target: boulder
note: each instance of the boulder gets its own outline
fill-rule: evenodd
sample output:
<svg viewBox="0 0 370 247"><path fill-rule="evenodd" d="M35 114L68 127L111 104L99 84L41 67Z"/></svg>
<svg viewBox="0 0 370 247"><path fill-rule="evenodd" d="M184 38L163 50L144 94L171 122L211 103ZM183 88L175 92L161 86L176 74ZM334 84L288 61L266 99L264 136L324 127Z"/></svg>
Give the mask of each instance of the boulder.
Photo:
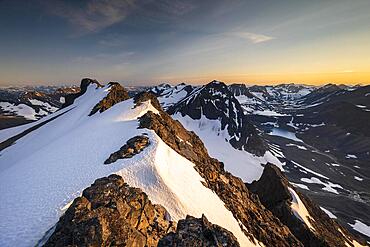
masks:
<svg viewBox="0 0 370 247"><path fill-rule="evenodd" d="M158 242L158 247L168 247L172 246L181 247L189 246L216 247L238 247L240 246L237 240L233 234L227 230L217 225L211 224L203 214L201 218L196 218L191 216L187 216L186 219L180 220L177 225L177 229L175 233L169 233Z"/></svg>
<svg viewBox="0 0 370 247"><path fill-rule="evenodd" d="M169 220L169 216L165 208L159 205L152 204L147 195L139 189L131 187L125 183L123 179L117 175L109 175L111 176L98 179L91 186L84 190L82 196L75 199L56 225L55 230L45 244L45 246L157 246L159 240L168 233L175 230L175 225Z"/></svg>

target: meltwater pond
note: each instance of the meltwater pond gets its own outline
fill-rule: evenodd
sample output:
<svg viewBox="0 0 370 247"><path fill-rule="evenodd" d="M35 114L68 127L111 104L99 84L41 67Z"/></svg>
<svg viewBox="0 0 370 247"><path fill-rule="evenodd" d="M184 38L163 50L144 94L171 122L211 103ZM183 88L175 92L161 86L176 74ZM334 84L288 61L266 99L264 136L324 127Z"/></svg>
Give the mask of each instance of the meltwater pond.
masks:
<svg viewBox="0 0 370 247"><path fill-rule="evenodd" d="M299 142L303 142L303 141L296 137L295 133L290 131L279 128L273 128L270 133L267 134L271 135L278 136L282 137Z"/></svg>

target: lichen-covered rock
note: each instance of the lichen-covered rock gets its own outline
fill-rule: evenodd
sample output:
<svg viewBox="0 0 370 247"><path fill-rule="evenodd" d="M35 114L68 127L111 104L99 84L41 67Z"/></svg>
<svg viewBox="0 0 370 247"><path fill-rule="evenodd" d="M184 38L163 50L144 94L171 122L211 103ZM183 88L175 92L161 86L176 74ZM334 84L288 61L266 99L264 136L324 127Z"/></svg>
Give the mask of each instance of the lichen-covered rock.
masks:
<svg viewBox="0 0 370 247"><path fill-rule="evenodd" d="M314 230L309 228L306 224L295 215L291 208L292 196L288 188L294 189L289 183L286 177L277 166L271 164L267 164L260 179L247 186L251 191L259 196L261 203L267 208L286 225L290 228L291 232L306 246L351 246L353 238L348 232L335 221L329 218L326 213L321 210L318 206L301 193L297 191L296 192L306 207L310 216L315 220L309 220Z"/></svg>
<svg viewBox="0 0 370 247"><path fill-rule="evenodd" d="M157 246L158 241L168 233L175 230L175 226L169 219L167 211L161 206L152 204L147 195L137 188L129 187L119 175L112 175L108 177L98 179L88 188L84 190L82 196L75 199L64 215L60 219L55 228L55 230L44 246L142 246Z"/></svg>
<svg viewBox="0 0 370 247"><path fill-rule="evenodd" d="M108 109L114 105L122 101L126 100L130 98L126 89L116 82L111 82L109 83L110 87L109 92L106 97L101 100L98 104L96 104L92 110L89 115L90 116L94 114L99 111L101 113Z"/></svg>
<svg viewBox="0 0 370 247"><path fill-rule="evenodd" d="M217 225L211 224L203 214L201 218L196 218L191 216L187 216L186 219L180 220L177 225L177 229L175 233L170 233L161 239L158 244L158 247L191 247L195 246L210 247L236 247L240 246L237 240L233 234L227 230Z"/></svg>
<svg viewBox="0 0 370 247"><path fill-rule="evenodd" d="M139 153L146 147L150 144L149 139L147 136L142 135L140 136L136 136L128 140L125 145L124 145L117 151L111 154L109 158L103 163L106 164L110 164L118 160L119 159L124 159L131 158L135 155Z"/></svg>

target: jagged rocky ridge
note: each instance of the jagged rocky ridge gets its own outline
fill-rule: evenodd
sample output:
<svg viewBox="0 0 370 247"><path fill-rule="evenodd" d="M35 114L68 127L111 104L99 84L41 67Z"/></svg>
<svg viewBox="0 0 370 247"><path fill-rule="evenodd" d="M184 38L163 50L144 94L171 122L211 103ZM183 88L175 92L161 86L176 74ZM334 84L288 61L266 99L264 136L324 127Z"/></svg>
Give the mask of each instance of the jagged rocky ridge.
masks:
<svg viewBox="0 0 370 247"><path fill-rule="evenodd" d="M243 225L243 231L254 243L261 242L268 246L272 245L277 246L302 246L301 242L294 236L289 229L285 226L262 205L254 194L250 193L245 184L239 179L224 170L222 163L210 157L202 142L194 133L186 131L179 122L175 121L159 107L159 103L153 95L146 93L136 96L134 100L137 106L148 100L159 110L159 114L148 112L140 118L140 127L151 129L168 145L180 154L191 161L195 164L195 168L204 179L204 185L213 190L219 196L226 206ZM116 231L116 227L113 222L108 222L106 226L112 225L111 231ZM97 195L99 199L105 200L104 197ZM112 192L105 193L103 190L103 195L108 195ZM65 236L63 232L58 238ZM102 204L110 207L110 204ZM95 202L100 206L100 202ZM92 216L89 213L87 217ZM56 230L53 235L57 232Z"/></svg>
<svg viewBox="0 0 370 247"><path fill-rule="evenodd" d="M165 112L161 111L160 114L149 112L144 115L140 118L140 127L154 130L157 135L169 146L183 156L195 164L195 168L198 172L205 180L205 186L213 190L220 198L224 202L226 207L233 213L234 217L244 225L243 231L254 243L255 239L267 245L284 246L301 246L301 244L291 233L287 227L280 223L259 201L257 197L249 192L242 180L225 171L222 163L217 160L210 157L201 140L192 132L187 131L179 122L174 120Z"/></svg>
<svg viewBox="0 0 370 247"><path fill-rule="evenodd" d="M230 91L235 95L233 96L240 96L242 95L247 96L251 98L255 97L249 90L245 84L232 84L228 86Z"/></svg>
<svg viewBox="0 0 370 247"><path fill-rule="evenodd" d="M229 89L237 99L242 107L245 113L248 114L252 114L256 111L273 110L273 106L262 99L258 97L257 98L258 92L256 95L250 91L250 87L249 89L245 84L232 84L228 86ZM267 95L267 90L266 93Z"/></svg>
<svg viewBox="0 0 370 247"><path fill-rule="evenodd" d="M108 109L114 105L129 98L128 92L118 83L116 82L111 82L109 83L110 87L108 95L97 104L92 110L89 115L90 116L94 114L99 111L101 113Z"/></svg>
<svg viewBox="0 0 370 247"><path fill-rule="evenodd" d="M229 247L239 246L237 240L232 233L221 227L210 223L204 215L198 219L188 215L185 220L180 220L176 226L169 218L167 211L160 205L152 204L147 195L139 189L131 187L125 183L123 179L117 175L112 175L108 177L98 179L88 188L84 190L81 197L77 197L55 227L55 229L44 245L45 246L146 246L150 247L159 246L231 246Z"/></svg>
<svg viewBox="0 0 370 247"><path fill-rule="evenodd" d="M198 120L204 117L211 120L219 120L221 124L221 130L227 130L230 137L229 142L234 148L247 151L254 154L261 156L267 151L267 146L259 135L259 131L251 124L240 105L239 101L235 98L233 94L223 82L213 81L206 85L195 90L177 103L169 107L166 111L171 115L179 113L183 116L188 116L194 120Z"/></svg>
<svg viewBox="0 0 370 247"><path fill-rule="evenodd" d="M256 193L259 197L263 205L272 212L275 216L279 218L281 222L288 226L293 234L306 246L353 246L354 239L349 232L332 219L308 198L298 191L295 190L286 177L279 168L272 164L267 164L260 179L254 182L248 186L251 192ZM310 216L307 220L309 221L312 227L309 226L301 219L296 214L292 209L291 205L295 199L290 190L293 190L299 197L302 201Z"/></svg>
<svg viewBox="0 0 370 247"><path fill-rule="evenodd" d="M140 118L139 123L140 128L145 128L152 129L164 142L181 155L194 163L196 171L204 178L204 185L214 191L225 204L226 208L230 210L236 219L240 222L240 226L245 235L254 243L262 242L266 245L285 246L301 246L301 244L286 227L261 204L256 196L250 193L242 180L230 174L223 169L223 164L209 156L201 140L192 132L187 131L179 122L174 120L165 112L160 108L159 114L149 111ZM152 101L154 106L159 106L159 104L154 96L148 93L144 93L135 98L135 103L138 105L149 100ZM115 230L114 222L108 222L107 228ZM62 230L57 239L65 238ZM62 227L64 218L62 217L58 224ZM55 236L55 232L51 238Z"/></svg>

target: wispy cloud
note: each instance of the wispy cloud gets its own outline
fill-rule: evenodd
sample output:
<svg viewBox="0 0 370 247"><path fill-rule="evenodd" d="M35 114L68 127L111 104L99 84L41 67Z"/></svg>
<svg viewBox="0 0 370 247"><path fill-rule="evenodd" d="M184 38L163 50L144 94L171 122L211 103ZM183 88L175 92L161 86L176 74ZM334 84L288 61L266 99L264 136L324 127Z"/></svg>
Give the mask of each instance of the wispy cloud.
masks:
<svg viewBox="0 0 370 247"><path fill-rule="evenodd" d="M132 51L129 51L125 52L120 52L115 54L107 53L101 53L95 54L88 56L78 56L73 58L71 62L74 64L83 64L87 65L93 63L100 63L104 62L109 63L120 63L118 64L124 63L121 61L127 61L132 58L135 54L136 53Z"/></svg>
<svg viewBox="0 0 370 247"><path fill-rule="evenodd" d="M85 4L76 6L76 4L69 4L65 2L59 1L47 1L46 5L49 12L54 15L61 17L65 19L69 22L82 34L97 32L116 23L120 22L125 19L135 6L135 0L90 0Z"/></svg>
<svg viewBox="0 0 370 247"><path fill-rule="evenodd" d="M255 44L266 42L271 40L275 39L275 37L267 36L268 35L254 33L248 32L231 32L230 35L245 39L246 39Z"/></svg>

